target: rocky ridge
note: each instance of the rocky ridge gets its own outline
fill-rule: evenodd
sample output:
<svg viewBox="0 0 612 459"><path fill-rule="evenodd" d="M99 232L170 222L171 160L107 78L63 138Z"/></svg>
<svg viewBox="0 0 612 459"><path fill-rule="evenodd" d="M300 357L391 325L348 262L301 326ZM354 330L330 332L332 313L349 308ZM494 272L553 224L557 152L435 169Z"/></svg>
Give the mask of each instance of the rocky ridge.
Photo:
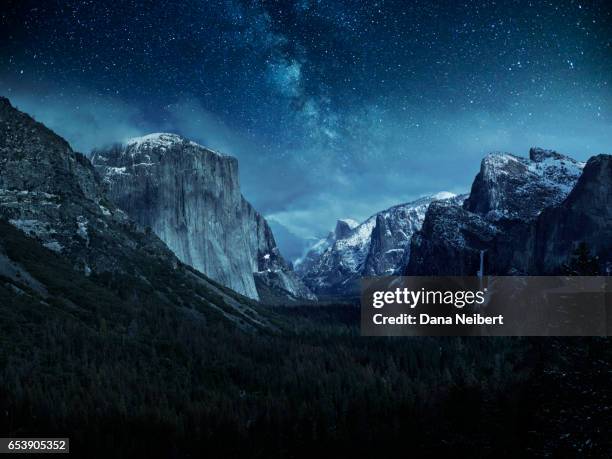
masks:
<svg viewBox="0 0 612 459"><path fill-rule="evenodd" d="M442 205L435 203L429 208L422 229L412 238L410 258L401 272L408 275L474 275L478 273L504 275L539 275L556 273L579 243L586 242L593 246L594 252L602 256L602 270L609 253L612 242L609 229L612 223L606 206L610 203L611 179L607 165L609 156L603 155L592 158L585 164L551 150L531 148L528 159L507 154L493 153L483 159L480 171L473 183L471 193L462 205Z"/></svg>
<svg viewBox="0 0 612 459"><path fill-rule="evenodd" d="M512 219L526 220L534 218L545 208L559 203L567 196L581 174L585 163L576 160L551 150L532 148L529 152L529 159L506 153L490 153L482 160L480 171L474 181L469 195L465 202L464 209L482 216L489 220Z"/></svg>

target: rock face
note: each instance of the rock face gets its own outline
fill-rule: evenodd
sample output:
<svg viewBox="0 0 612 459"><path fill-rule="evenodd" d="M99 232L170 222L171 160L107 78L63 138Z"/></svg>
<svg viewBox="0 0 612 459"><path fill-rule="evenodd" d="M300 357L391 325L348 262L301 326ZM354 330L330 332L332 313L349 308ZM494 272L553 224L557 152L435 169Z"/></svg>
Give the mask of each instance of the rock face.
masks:
<svg viewBox="0 0 612 459"><path fill-rule="evenodd" d="M553 273L559 266L567 261L568 255L582 242L586 243L591 253L598 256L601 272L609 272L612 267L612 155L599 155L589 159L582 174L573 190L561 204L544 210L535 223L531 225L530 238L526 241L524 251L531 254L530 271L536 273Z"/></svg>
<svg viewBox="0 0 612 459"><path fill-rule="evenodd" d="M333 233L335 240L343 239L349 236L353 229L355 229L360 224L354 220L350 219L341 219L337 221L335 229Z"/></svg>
<svg viewBox="0 0 612 459"><path fill-rule="evenodd" d="M441 193L435 196L428 197L409 203L395 206L372 216L360 224L350 220L339 220L334 231L324 240L318 242L304 258L295 266L309 288L317 293L328 295L355 295L359 288L359 279L364 276L389 275L396 273L401 261L408 258L411 238L414 232L420 229L428 207L433 201L441 199L451 199L454 195L447 193Z"/></svg>
<svg viewBox="0 0 612 459"><path fill-rule="evenodd" d="M103 246L111 241L119 245L130 245L127 236L117 225L130 225L127 217L121 212L115 211L105 198L93 167L83 155L73 152L67 142L39 123L12 107L7 99L0 98L0 122L2 127L0 138L0 216L30 236L35 237L49 249L66 254L74 261L77 268L84 271L111 271L118 267L113 253L104 253ZM158 246L157 251L164 251L163 245L152 239L145 242ZM94 238L94 234L100 236L101 240Z"/></svg>
<svg viewBox="0 0 612 459"><path fill-rule="evenodd" d="M566 197L573 187L581 173L584 164L554 151L537 148L531 148L528 159L505 153L495 153L487 155L482 161L480 171L474 180L470 194L465 203L465 209L494 221L502 218L525 220L534 218L546 207L557 204Z"/></svg>
<svg viewBox="0 0 612 459"><path fill-rule="evenodd" d="M411 255L405 264L406 268L404 274L411 275L446 275L450 273L457 275L475 275L480 268L480 261L481 253L489 247L498 232L497 227L478 214L470 212L463 208L457 200L434 202L430 205L423 223L421 230L414 234L411 243Z"/></svg>
<svg viewBox="0 0 612 459"><path fill-rule="evenodd" d="M105 151L93 152L92 161L108 187L111 199L141 226L148 227L165 242L180 260L226 286L251 298L259 298L257 284L268 282L297 298L313 298L280 255L270 228L265 220L241 195L238 179L238 164L235 158L208 149L174 134L159 133L134 139Z"/></svg>
<svg viewBox="0 0 612 459"><path fill-rule="evenodd" d="M609 156L602 155L591 159L586 165L550 150L532 148L528 159L506 154L492 154L483 159L480 172L475 178L470 195L462 206L436 203L429 207L422 229L412 239L411 256L403 271L406 275L476 275L479 270L487 274L507 275L524 274L538 275L554 273L563 264L579 242L588 242L600 256L602 263L609 258L611 240L610 231L610 181Z"/></svg>
<svg viewBox="0 0 612 459"><path fill-rule="evenodd" d="M7 99L0 97L0 219L3 225L10 224L29 236L32 244L41 244L69 262L73 269L88 277L100 287L118 292L125 298L132 298L139 291L158 304L212 311L245 326L261 325L266 322L245 298L211 281L203 275L182 264L158 237L141 229L105 195L104 186L90 161L81 154L73 152L68 143L43 125L11 106ZM19 268L3 257L5 272L18 272ZM7 250L6 241L0 232L0 255ZM146 297L134 301L146 305ZM35 279L29 285L36 285Z"/></svg>

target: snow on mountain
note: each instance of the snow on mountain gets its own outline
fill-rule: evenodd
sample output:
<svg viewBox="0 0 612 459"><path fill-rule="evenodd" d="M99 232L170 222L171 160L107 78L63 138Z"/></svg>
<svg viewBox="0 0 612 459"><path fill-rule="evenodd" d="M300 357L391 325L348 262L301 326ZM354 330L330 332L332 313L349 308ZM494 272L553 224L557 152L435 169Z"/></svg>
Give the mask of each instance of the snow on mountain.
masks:
<svg viewBox="0 0 612 459"><path fill-rule="evenodd" d="M126 145L129 147L133 146L137 148L148 147L152 148L155 147L168 147L174 144L182 142L183 139L178 135L170 133L154 133L146 135L129 139L126 141Z"/></svg>
<svg viewBox="0 0 612 459"><path fill-rule="evenodd" d="M452 198L456 196L456 194L450 192L444 191L436 193L432 196L434 200L443 200Z"/></svg>
<svg viewBox="0 0 612 459"><path fill-rule="evenodd" d="M177 144L187 144L196 147L202 148L221 156L226 156L222 153L203 146L193 141L186 139L178 134L170 133L153 133L142 136L128 139L125 143L127 153L135 153L144 149L157 149L161 148L163 150L171 147Z"/></svg>
<svg viewBox="0 0 612 459"><path fill-rule="evenodd" d="M359 226L359 222L358 222L355 220L348 218L343 218L345 219L339 219L337 223L346 224L351 230Z"/></svg>
<svg viewBox="0 0 612 459"><path fill-rule="evenodd" d="M527 158L505 153L491 153L482 160L480 170L473 182L470 195L464 202L462 207L459 203L444 205L437 203L429 207L425 220L420 231L415 234L411 243L411 255L401 273L409 275L475 275L484 261L487 273L506 274L523 274L532 272L529 250L523 247L526 241L533 240L533 226L546 209L556 208L563 205L582 174L586 164L551 150L532 148Z"/></svg>
<svg viewBox="0 0 612 459"><path fill-rule="evenodd" d="M91 162L83 155L73 151L67 142L42 124L12 106L8 99L0 96L0 265L10 264L10 272L0 267L4 277L18 285L27 286L29 291L21 290L24 299L34 292L41 294L49 304L67 305L75 311L84 309L67 298L75 298L56 286L64 283L68 288L72 280L70 269L90 277L92 286L107 299L121 298L122 305L147 305L152 300L155 308L169 312L174 308L193 311L193 318L224 317L242 328L253 329L262 325L276 328L245 299L220 287L205 276L183 265L162 240L152 233L141 228L113 203ZM36 266L45 267L46 271L29 271L28 267L8 257L13 250L43 257ZM134 182L139 179L133 168L127 167L122 174L112 176ZM59 266L58 277L49 284L51 266ZM39 244L57 253L52 258L40 251ZM50 259L54 265L44 265Z"/></svg>
<svg viewBox="0 0 612 459"><path fill-rule="evenodd" d="M268 223L242 196L239 184L237 159L220 154L175 134L156 133L129 140L124 145L116 145L107 150L94 152L92 162L108 186L109 194L116 204L143 227L148 227L167 244L180 260L219 282L246 296L259 299L259 288L265 284L266 296L279 289L297 299L313 297L281 255Z"/></svg>
<svg viewBox="0 0 612 459"><path fill-rule="evenodd" d="M325 239L319 240L303 258L296 265L296 269L306 283L312 290L326 294L349 293L355 292L359 277L370 275L392 275L400 264L401 260L405 258L412 234L421 227L428 205L436 199L450 199L456 195L445 192L408 203L395 206L373 215L358 225L354 220L344 219L338 221L335 230Z"/></svg>
<svg viewBox="0 0 612 459"><path fill-rule="evenodd" d="M482 160L480 171L473 183L470 195L465 204L466 209L479 214L490 220L495 221L502 218L511 219L533 219L546 207L558 204L567 196L574 186L584 167L584 163L553 151L539 148L531 148L528 159L507 153L491 153Z"/></svg>

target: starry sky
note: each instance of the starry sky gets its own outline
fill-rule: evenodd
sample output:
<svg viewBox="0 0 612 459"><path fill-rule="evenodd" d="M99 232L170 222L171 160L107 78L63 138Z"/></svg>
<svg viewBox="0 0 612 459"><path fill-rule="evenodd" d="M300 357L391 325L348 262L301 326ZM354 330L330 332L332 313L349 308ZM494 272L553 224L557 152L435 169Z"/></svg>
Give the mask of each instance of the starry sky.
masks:
<svg viewBox="0 0 612 459"><path fill-rule="evenodd" d="M339 217L362 219L389 206L443 190L460 192L468 190L484 153L503 150L526 156L529 146L552 148L583 160L596 153L612 152L612 5L607 1L399 1L298 0L289 2L225 0L172 1L4 0L0 8L0 93L63 136L78 150L88 154L92 149L149 132L172 131L239 158L243 193L261 213L302 238L326 233Z"/></svg>

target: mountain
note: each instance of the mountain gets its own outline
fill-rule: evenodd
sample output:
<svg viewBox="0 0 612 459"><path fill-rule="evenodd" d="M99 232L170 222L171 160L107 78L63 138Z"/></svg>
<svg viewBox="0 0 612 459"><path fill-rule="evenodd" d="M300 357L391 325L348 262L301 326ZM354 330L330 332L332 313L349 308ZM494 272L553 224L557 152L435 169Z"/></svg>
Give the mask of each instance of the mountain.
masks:
<svg viewBox="0 0 612 459"><path fill-rule="evenodd" d="M434 203L428 209L422 228L414 235L411 245L411 255L402 272L408 275L475 275L479 272L501 275L539 275L556 273L580 242L587 242L601 258L603 264L608 260L612 241L610 234L610 181L609 156L603 155L591 159L585 164L551 150L532 148L527 159L503 153L490 154L483 159L480 170L473 183L470 195L462 205Z"/></svg>
<svg viewBox="0 0 612 459"><path fill-rule="evenodd" d="M310 245L302 256L296 260L295 265L296 271L301 275L305 275L311 271L318 264L323 253L333 246L335 241L348 236L352 230L359 226L359 223L351 219L347 218L337 220L335 230L328 233L327 237L318 239L314 238Z"/></svg>
<svg viewBox="0 0 612 459"><path fill-rule="evenodd" d="M406 266L404 274L411 275L445 275L450 273L460 275L476 275L480 265L480 254L488 247L498 231L496 226L481 216L464 209L459 202L446 201L448 202L433 202L428 209L421 229L413 235L410 247L411 256L402 265Z"/></svg>
<svg viewBox="0 0 612 459"><path fill-rule="evenodd" d="M93 153L92 161L107 187L110 198L143 228L149 228L167 244L180 260L224 285L253 299L259 299L258 285L269 294L272 290L279 290L294 300L314 298L281 256L267 221L241 195L238 177L238 163L236 159L204 147L175 134L157 133L129 140L127 143Z"/></svg>
<svg viewBox="0 0 612 459"><path fill-rule="evenodd" d="M551 150L532 148L529 152L529 159L506 153L491 153L482 160L480 170L473 183L470 194L465 203L465 209L494 221L502 218L523 220L535 218L544 208L557 204L570 192L581 173L585 164Z"/></svg>
<svg viewBox="0 0 612 459"><path fill-rule="evenodd" d="M296 269L308 287L318 294L334 295L357 294L359 279L364 276L390 275L395 273L402 261L409 257L410 241L413 233L420 229L428 207L433 201L453 199L454 195L450 193L439 194L389 208L372 216L360 224L350 220L339 220L333 233L313 246L309 253L296 265Z"/></svg>
<svg viewBox="0 0 612 459"><path fill-rule="evenodd" d="M121 210L114 205L104 192L104 186L88 158L72 150L66 141L44 126L13 107L6 98L0 98L0 221L3 229L0 233L0 271L5 282L34 301L65 307L76 313L87 303L95 310L98 300L112 305L129 304L131 308L178 308L198 320L227 319L245 328L272 326L254 307L255 303L220 285L180 262L157 236L141 229Z"/></svg>
<svg viewBox="0 0 612 459"><path fill-rule="evenodd" d="M531 253L530 271L536 273L551 273L568 260L568 256L581 243L585 243L592 254L598 257L601 272L611 273L612 269L612 155L598 155L589 159L577 183L565 200L558 205L545 209L531 227L529 237L524 244L524 252Z"/></svg>

